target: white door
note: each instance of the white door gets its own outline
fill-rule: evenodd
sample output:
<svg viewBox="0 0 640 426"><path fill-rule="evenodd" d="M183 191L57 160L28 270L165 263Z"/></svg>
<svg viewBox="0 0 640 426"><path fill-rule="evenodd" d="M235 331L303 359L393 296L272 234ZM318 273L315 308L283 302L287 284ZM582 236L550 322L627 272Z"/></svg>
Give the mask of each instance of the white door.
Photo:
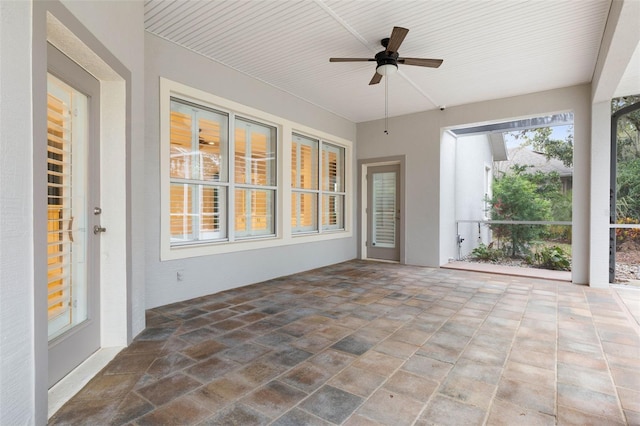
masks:
<svg viewBox="0 0 640 426"><path fill-rule="evenodd" d="M102 230L99 225L99 142L97 137L99 94L99 82L76 64L50 45L48 51L47 110L48 148L47 173L48 197L47 228L48 279L46 284L48 291L49 388L99 348L100 343L99 294L99 236Z"/></svg>
<svg viewBox="0 0 640 426"><path fill-rule="evenodd" d="M400 165L394 165L367 167L367 239L366 243L367 253L367 258L394 261L400 261L400 205L399 200L400 186L399 175Z"/></svg>

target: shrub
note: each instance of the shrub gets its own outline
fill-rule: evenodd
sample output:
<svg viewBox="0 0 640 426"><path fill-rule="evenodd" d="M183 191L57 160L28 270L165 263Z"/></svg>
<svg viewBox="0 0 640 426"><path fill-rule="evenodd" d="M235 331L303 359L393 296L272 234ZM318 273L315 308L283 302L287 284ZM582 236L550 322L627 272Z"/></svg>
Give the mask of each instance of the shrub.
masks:
<svg viewBox="0 0 640 426"><path fill-rule="evenodd" d="M489 199L491 220L518 221L542 221L549 220L551 216L551 202L542 198L537 192L537 185L529 180L530 178L523 172L526 168L514 166L513 173L504 175L494 180L493 191L493 196ZM504 224L492 224L490 226L496 238L509 240L510 246L510 257L517 257L527 253L527 247L531 241L539 238L545 234L544 226L536 225Z"/></svg>
<svg viewBox="0 0 640 426"><path fill-rule="evenodd" d="M563 270L567 271L571 270L571 258L563 249L554 245L553 246L543 247L532 256L528 258L529 263L533 264L542 268L556 270Z"/></svg>
<svg viewBox="0 0 640 426"><path fill-rule="evenodd" d="M474 248L471 253L471 256L476 259L490 261L496 261L502 257L503 255L502 251L498 249L494 249L490 243L489 247L482 243L481 243L478 247Z"/></svg>
<svg viewBox="0 0 640 426"><path fill-rule="evenodd" d="M616 243L620 244L627 241L631 241L636 243L640 243L640 229L634 228L616 228ZM639 224L639 220L627 217L626 218L618 219L617 222L619 224Z"/></svg>

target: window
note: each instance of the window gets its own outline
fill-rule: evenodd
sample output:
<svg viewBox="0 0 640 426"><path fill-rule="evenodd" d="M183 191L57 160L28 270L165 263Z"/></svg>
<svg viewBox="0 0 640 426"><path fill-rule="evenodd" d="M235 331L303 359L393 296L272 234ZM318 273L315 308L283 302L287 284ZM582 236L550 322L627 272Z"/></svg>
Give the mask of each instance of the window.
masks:
<svg viewBox="0 0 640 426"><path fill-rule="evenodd" d="M171 103L170 138L170 231L172 244L205 241L222 240L227 238L226 216L228 193L228 115L173 99Z"/></svg>
<svg viewBox="0 0 640 426"><path fill-rule="evenodd" d="M321 161L322 171L321 176L323 184L322 203L322 229L329 230L344 229L344 203L345 199L344 180L344 148L328 144L322 144L322 157Z"/></svg>
<svg viewBox="0 0 640 426"><path fill-rule="evenodd" d="M351 182L352 142L179 83L160 78L161 195L160 234L162 260L169 260L351 237L352 201L350 195Z"/></svg>
<svg viewBox="0 0 640 426"><path fill-rule="evenodd" d="M319 194L318 181L318 151L319 141L294 134L292 138L292 149L291 153L292 157L291 177L292 187L292 233L313 232L318 230L318 198Z"/></svg>
<svg viewBox="0 0 640 426"><path fill-rule="evenodd" d="M293 234L318 231L319 215L321 219L321 230L344 230L344 204L345 200L344 179L344 148L297 134L293 134L291 151L292 159L291 169L292 195L292 222L291 226ZM323 155L318 156L320 150ZM321 201L319 210L319 199Z"/></svg>
<svg viewBox="0 0 640 426"><path fill-rule="evenodd" d="M276 161L276 128L238 117L232 116L235 130L232 140L228 140L230 115L174 98L171 101L170 138L170 224L171 244L178 245L187 243L223 241L275 234L274 218L276 183L275 165ZM233 151L234 180L229 180L230 160L229 151ZM228 217L232 217L233 229L229 229Z"/></svg>
<svg viewBox="0 0 640 426"><path fill-rule="evenodd" d="M235 233L238 238L274 234L274 207L276 187L275 161L276 159L275 138L275 128L242 119L236 119L235 126Z"/></svg>

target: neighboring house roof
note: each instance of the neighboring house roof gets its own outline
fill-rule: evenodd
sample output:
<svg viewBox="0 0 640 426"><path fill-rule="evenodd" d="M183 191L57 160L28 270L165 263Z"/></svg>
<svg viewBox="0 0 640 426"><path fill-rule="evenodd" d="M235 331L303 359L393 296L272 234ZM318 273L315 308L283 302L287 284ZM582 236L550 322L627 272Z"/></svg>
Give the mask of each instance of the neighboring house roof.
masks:
<svg viewBox="0 0 640 426"><path fill-rule="evenodd" d="M519 147L508 149L508 160L504 161L497 161L495 167L499 171L506 172L510 170L513 165L525 165L532 166L527 170L530 172L540 171L545 173L556 172L562 177L571 177L573 173L572 168L565 166L560 160L553 158L548 159L543 153L533 151L525 147L521 146Z"/></svg>

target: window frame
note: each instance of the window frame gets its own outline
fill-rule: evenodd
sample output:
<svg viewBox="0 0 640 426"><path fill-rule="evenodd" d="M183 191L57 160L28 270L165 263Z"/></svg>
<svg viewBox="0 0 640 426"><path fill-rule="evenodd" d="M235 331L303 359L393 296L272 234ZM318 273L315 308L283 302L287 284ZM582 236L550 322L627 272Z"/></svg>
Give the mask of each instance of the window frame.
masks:
<svg viewBox="0 0 640 426"><path fill-rule="evenodd" d="M291 229L292 235L296 236L310 234L316 234L320 233L320 203L321 197L320 184L320 156L321 158L320 150L321 142L319 139L293 132L291 146L292 151L295 137L299 138L312 143L301 143L305 145L310 146L316 157L311 159L315 164L315 169L312 170L315 180L310 188L304 188L300 186L296 186L296 182L292 182L291 187L292 204L291 209L291 217L295 212L298 216L301 212L297 210L297 205L293 205L293 195L310 195L315 198L313 225L307 227L301 226L294 227L293 221L291 224ZM296 176L300 175L300 163L296 161ZM293 167L293 157L289 168L292 173ZM300 146L301 142L295 142Z"/></svg>
<svg viewBox="0 0 640 426"><path fill-rule="evenodd" d="M306 141L296 143L311 146L315 151L314 184L312 188L304 188L297 186L292 181L291 190L292 194L309 195L315 197L314 225L307 227L295 227L291 223L291 232L295 237L307 234L319 234L331 232L340 232L345 230L346 198L346 148L340 145L324 139L302 134L294 131L292 137L292 148L295 137ZM331 189L327 187L328 174L326 176L325 152L335 152L339 154L340 166L338 180L340 188ZM341 223L334 225L328 225L324 224L325 213L324 209L325 197L336 197L342 200L340 207L340 213ZM299 216L301 212L297 210L297 206L292 206L291 212ZM296 177L300 171L300 163L296 161ZM294 166L292 160L290 172Z"/></svg>
<svg viewBox="0 0 640 426"><path fill-rule="evenodd" d="M266 248L344 238L353 237L353 191L354 186L353 161L353 142L288 120L268 113L162 77L160 81L160 255L161 261ZM273 219L274 233L269 235L244 237L235 237L235 217L230 215L230 205L236 201L233 199L235 188L231 183L235 180L235 152L233 148L233 138L229 139L228 153L229 163L227 167L229 190L227 196L227 239L216 241L198 241L176 245L171 243L170 226L170 122L171 98L173 98L225 114L229 115L228 135L235 135L235 118L275 128L276 134L275 147L276 151L275 176L275 186L264 187L274 191ZM344 228L292 235L291 145L294 133L313 139L317 139L344 149L343 193L344 199L343 211L344 217ZM322 206L318 198L318 210ZM320 215L318 226L322 227Z"/></svg>
<svg viewBox="0 0 640 426"><path fill-rule="evenodd" d="M221 131L227 132L224 138L224 146L221 146L221 157L227 157L227 162L223 168L223 173L219 173L218 179L207 180L203 176L198 177L193 175L195 169L203 169L194 166L195 160L188 161L188 176L182 177L171 176L169 172L170 188L174 185L188 185L192 204L200 206L204 191L208 189L216 190L222 193L223 204L222 211L218 213L218 222L222 223L220 230L209 232L219 237L200 240L196 239L174 240L170 242L172 247L205 243L225 241L229 239L229 194L230 190L228 161L230 154L229 128L230 114L203 105L199 105L181 98L170 97L170 112L174 112L173 103L179 104L179 110L196 109L218 115L226 119L226 125L221 126ZM198 225L192 227L191 235L202 234L201 219L198 214L193 214L192 222ZM190 151L186 154L192 158L196 155L203 155L200 151L195 152L195 139L192 132L191 137ZM194 119L197 115L190 115L192 128L200 126ZM171 149L168 155L172 158Z"/></svg>

